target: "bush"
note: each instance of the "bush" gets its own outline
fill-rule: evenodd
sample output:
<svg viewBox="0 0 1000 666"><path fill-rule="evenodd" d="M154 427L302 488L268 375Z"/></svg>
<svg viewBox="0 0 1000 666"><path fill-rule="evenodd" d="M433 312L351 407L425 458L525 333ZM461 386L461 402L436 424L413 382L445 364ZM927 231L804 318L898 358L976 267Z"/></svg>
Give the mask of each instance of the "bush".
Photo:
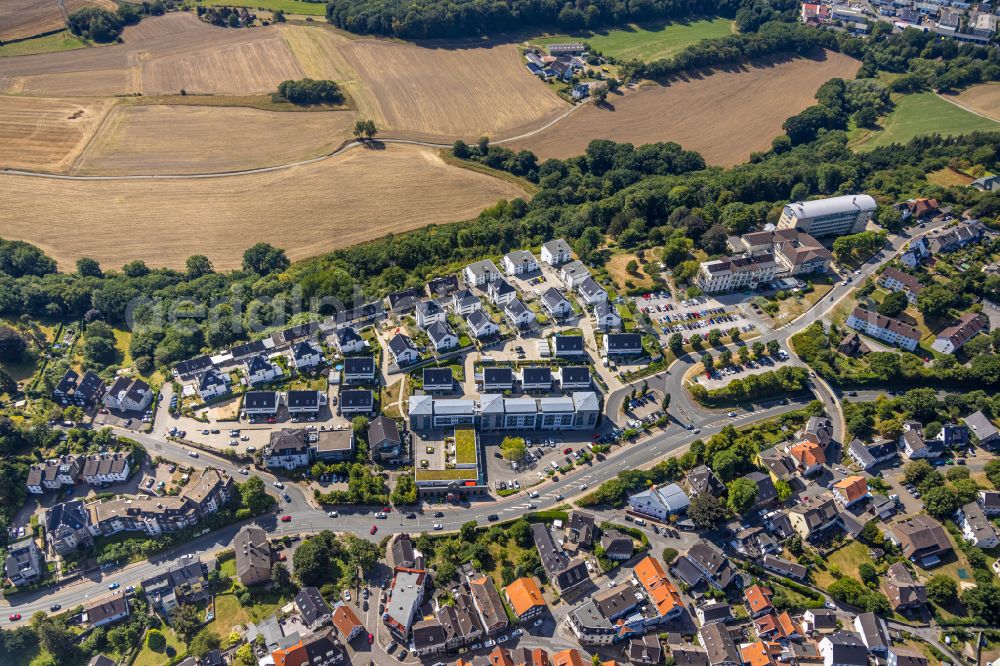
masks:
<svg viewBox="0 0 1000 666"><path fill-rule="evenodd" d="M166 640L162 632L157 629L152 629L148 631L146 639L146 646L151 650L155 652L160 652L166 647Z"/></svg>
<svg viewBox="0 0 1000 666"><path fill-rule="evenodd" d="M666 547L662 552L662 557L664 565L669 565L675 560L678 555L678 551L674 548Z"/></svg>
<svg viewBox="0 0 1000 666"><path fill-rule="evenodd" d="M306 78L298 80L287 80L280 83L277 90L278 95L291 103L300 105L313 104L336 104L343 101L343 95L337 83L331 80L316 80Z"/></svg>

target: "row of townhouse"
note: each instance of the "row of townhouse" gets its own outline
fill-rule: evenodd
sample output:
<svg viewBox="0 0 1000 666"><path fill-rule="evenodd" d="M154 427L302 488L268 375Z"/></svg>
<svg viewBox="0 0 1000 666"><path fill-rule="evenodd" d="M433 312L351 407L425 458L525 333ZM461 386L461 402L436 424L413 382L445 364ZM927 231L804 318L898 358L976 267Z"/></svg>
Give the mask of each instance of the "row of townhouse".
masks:
<svg viewBox="0 0 1000 666"><path fill-rule="evenodd" d="M280 365L266 355L261 354L248 357L241 367L250 386L258 386L280 380L284 373ZM231 393L232 381L228 373L213 365L205 370L197 380L196 388L203 401L216 400ZM324 365L326 361L322 348L314 340L303 340L293 345L290 350L291 365L299 372L307 372Z"/></svg>
<svg viewBox="0 0 1000 666"><path fill-rule="evenodd" d="M193 476L179 495L170 497L126 496L85 504L80 499L57 504L45 512L46 541L49 547L58 554L64 554L90 544L95 536L106 536L125 531L137 531L153 536L193 526L203 518L215 513L233 497L236 487L232 477L213 468L207 468Z"/></svg>
<svg viewBox="0 0 1000 666"><path fill-rule="evenodd" d="M83 407L94 405L99 403L110 409L122 411L143 411L151 404L154 395L152 389L143 380L125 377L118 377L109 389L97 374L90 370L86 371L82 377L75 371L69 368L54 388L51 395L54 401L64 406L73 405Z"/></svg>
<svg viewBox="0 0 1000 666"><path fill-rule="evenodd" d="M411 430L426 431L464 425L474 425L485 431L520 430L555 430L592 429L596 427L600 411L599 399L594 391L580 391L564 397L530 398L507 398L500 394L481 394L478 399L437 399L429 395L412 396L409 403L408 416Z"/></svg>
<svg viewBox="0 0 1000 666"><path fill-rule="evenodd" d="M491 578L474 572L469 572L459 586L453 604L439 606L433 616L412 624L412 645L414 653L422 657L451 652L499 635L509 627L509 621L500 594Z"/></svg>
<svg viewBox="0 0 1000 666"><path fill-rule="evenodd" d="M131 455L125 452L103 452L95 454L76 456L69 455L34 464L30 467L26 480L27 490L33 494L42 494L48 491L60 491L66 488L73 488L81 481L92 486L99 486L116 483L121 483L127 480L133 470L133 461Z"/></svg>
<svg viewBox="0 0 1000 666"><path fill-rule="evenodd" d="M264 418L273 418L283 404L292 418L304 418L318 415L327 404L327 394L321 390L309 390L291 390L284 392L262 390L256 391L247 391L243 396L242 410L246 417L252 421ZM343 394L350 391L342 391Z"/></svg>
<svg viewBox="0 0 1000 666"><path fill-rule="evenodd" d="M524 367L519 371L507 366L488 366L483 368L481 378L477 375L476 380L481 387L483 393L512 392L518 382L523 392L536 392L547 393L553 390L553 382L558 381L562 391L586 390L591 387L591 374L588 366L563 366L555 370L547 366L536 366Z"/></svg>

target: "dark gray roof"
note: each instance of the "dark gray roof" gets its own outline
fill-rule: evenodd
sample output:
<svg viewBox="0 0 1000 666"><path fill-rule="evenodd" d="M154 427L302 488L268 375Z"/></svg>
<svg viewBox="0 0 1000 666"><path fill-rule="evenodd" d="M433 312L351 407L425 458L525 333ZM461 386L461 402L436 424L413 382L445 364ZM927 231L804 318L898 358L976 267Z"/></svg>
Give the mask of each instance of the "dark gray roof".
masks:
<svg viewBox="0 0 1000 666"><path fill-rule="evenodd" d="M295 596L294 601L307 625L312 625L320 618L331 613L330 608L323 598L319 590L315 587L303 587Z"/></svg>
<svg viewBox="0 0 1000 666"><path fill-rule="evenodd" d="M389 340L389 348L392 353L397 356L408 349L416 351L416 348L411 339L407 336L401 333L399 333Z"/></svg>
<svg viewBox="0 0 1000 666"><path fill-rule="evenodd" d="M368 430L368 439L369 443L376 443L386 441L400 442L401 440L398 426L396 422L382 415L381 415L370 422Z"/></svg>
<svg viewBox="0 0 1000 666"><path fill-rule="evenodd" d="M289 408L314 407L320 403L321 399L321 393L316 390L291 390L286 393L286 403Z"/></svg>
<svg viewBox="0 0 1000 666"><path fill-rule="evenodd" d="M552 383L552 376L551 369L547 367L527 367L523 369L523 383L527 384Z"/></svg>
<svg viewBox="0 0 1000 666"><path fill-rule="evenodd" d="M582 352L584 349L584 341L582 335L556 335L554 338L557 354L568 352Z"/></svg>
<svg viewBox="0 0 1000 666"><path fill-rule="evenodd" d="M423 383L425 387L429 386L434 387L451 387L454 381L452 368L447 367L443 368L425 368L423 371Z"/></svg>
<svg viewBox="0 0 1000 666"><path fill-rule="evenodd" d="M366 389L362 390L355 390L341 391L340 396L341 407L369 407L373 405L373 391Z"/></svg>
<svg viewBox="0 0 1000 666"><path fill-rule="evenodd" d="M358 374L373 375L375 370L375 359L370 356L360 356L356 357L348 357L344 359L344 374Z"/></svg>
<svg viewBox="0 0 1000 666"><path fill-rule="evenodd" d="M629 351L642 349L641 335L634 333L613 333L606 336L607 345L610 351Z"/></svg>
<svg viewBox="0 0 1000 666"><path fill-rule="evenodd" d="M561 378L563 383L573 383L573 384L589 382L591 378L589 367L583 366L566 366L561 369Z"/></svg>
<svg viewBox="0 0 1000 666"><path fill-rule="evenodd" d="M260 354L266 351L267 348L263 342L259 340L235 346L230 349L230 353L234 359L240 359L247 356Z"/></svg>
<svg viewBox="0 0 1000 666"><path fill-rule="evenodd" d="M276 391L249 391L245 393L243 407L245 409L258 409L273 408L277 405L278 395Z"/></svg>
<svg viewBox="0 0 1000 666"><path fill-rule="evenodd" d="M488 384L494 384L498 383L513 384L514 375L511 367L487 367L483 369L484 382Z"/></svg>
<svg viewBox="0 0 1000 666"><path fill-rule="evenodd" d="M454 337L454 334L448 325L441 322L436 322L427 328L427 334L431 341L435 344L450 336Z"/></svg>

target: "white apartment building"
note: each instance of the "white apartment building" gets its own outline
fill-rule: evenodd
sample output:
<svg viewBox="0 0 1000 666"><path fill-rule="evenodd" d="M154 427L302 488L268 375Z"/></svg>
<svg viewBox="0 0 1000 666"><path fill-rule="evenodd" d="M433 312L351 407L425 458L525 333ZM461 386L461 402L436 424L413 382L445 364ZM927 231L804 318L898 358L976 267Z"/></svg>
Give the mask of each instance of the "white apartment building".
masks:
<svg viewBox="0 0 1000 666"><path fill-rule="evenodd" d="M877 207L875 200L868 195L858 194L809 201L789 203L785 206L777 226L781 229L794 228L811 235L815 237L852 234L864 231Z"/></svg>
<svg viewBox="0 0 1000 666"><path fill-rule="evenodd" d="M775 278L781 268L772 254L763 254L758 256L744 257L730 257L701 263L698 276L699 287L706 293L714 293L738 289L755 288L758 284L769 282Z"/></svg>
<svg viewBox="0 0 1000 666"><path fill-rule="evenodd" d="M920 339L920 332L915 328L902 322L859 307L856 307L846 322L847 326L872 337L900 347L912 352L918 346Z"/></svg>

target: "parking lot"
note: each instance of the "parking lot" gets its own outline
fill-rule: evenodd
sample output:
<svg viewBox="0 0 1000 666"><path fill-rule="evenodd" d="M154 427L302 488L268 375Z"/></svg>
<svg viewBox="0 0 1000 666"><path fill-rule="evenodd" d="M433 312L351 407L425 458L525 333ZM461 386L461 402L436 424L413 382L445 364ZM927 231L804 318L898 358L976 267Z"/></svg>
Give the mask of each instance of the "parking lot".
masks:
<svg viewBox="0 0 1000 666"><path fill-rule="evenodd" d="M489 484L494 492L521 491L532 492L532 486L536 486L546 481L553 475L558 476L561 469L570 466L586 466L588 458L592 465L593 457L589 450L591 442L578 433L554 435L543 433L536 436L528 436L524 437L527 450L527 456L519 461L509 461L500 456L499 446L487 446L485 462ZM499 445L502 436L482 436L484 444Z"/></svg>
<svg viewBox="0 0 1000 666"><path fill-rule="evenodd" d="M787 352L782 349L776 359L766 355L758 359L749 361L744 365L734 358L734 363L727 367L713 369L709 375L702 373L692 377L692 381L700 384L709 390L720 388L725 386L734 379L741 378L754 374L761 374L788 364L789 360Z"/></svg>
<svg viewBox="0 0 1000 666"><path fill-rule="evenodd" d="M724 331L737 326L743 333L749 333L759 326L750 320L737 308L732 305L726 305L712 297L708 296L679 300L670 296L668 292L655 292L635 299L636 305L644 313L659 327L665 337L673 333L682 333L687 343L693 334L697 333L704 338L712 327Z"/></svg>

